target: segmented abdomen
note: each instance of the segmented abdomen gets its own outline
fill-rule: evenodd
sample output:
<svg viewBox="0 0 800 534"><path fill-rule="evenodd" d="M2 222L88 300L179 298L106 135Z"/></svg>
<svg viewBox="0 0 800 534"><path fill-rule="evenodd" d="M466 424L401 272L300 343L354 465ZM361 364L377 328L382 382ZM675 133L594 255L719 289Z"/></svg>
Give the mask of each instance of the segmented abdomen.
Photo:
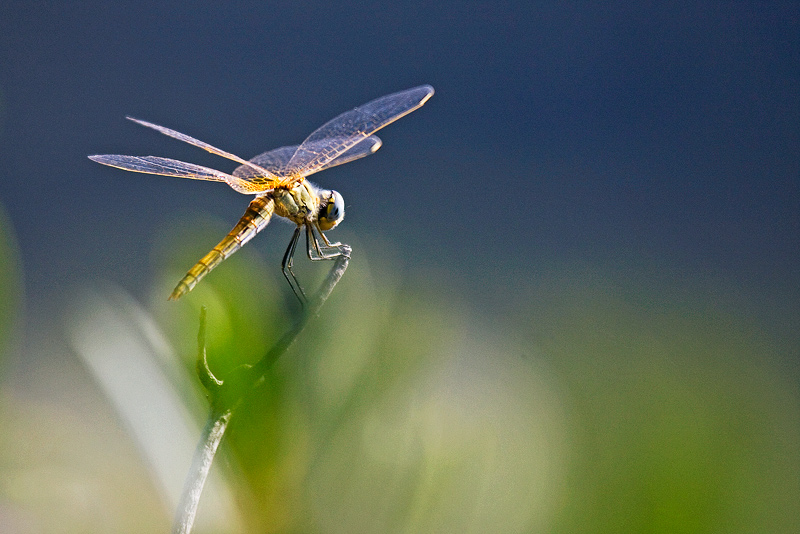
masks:
<svg viewBox="0 0 800 534"><path fill-rule="evenodd" d="M250 203L245 213L226 237L192 267L177 285L168 300L175 300L192 290L195 286L204 276L225 259L234 253L253 237L268 224L274 211L274 200L268 196L262 196L255 199Z"/></svg>

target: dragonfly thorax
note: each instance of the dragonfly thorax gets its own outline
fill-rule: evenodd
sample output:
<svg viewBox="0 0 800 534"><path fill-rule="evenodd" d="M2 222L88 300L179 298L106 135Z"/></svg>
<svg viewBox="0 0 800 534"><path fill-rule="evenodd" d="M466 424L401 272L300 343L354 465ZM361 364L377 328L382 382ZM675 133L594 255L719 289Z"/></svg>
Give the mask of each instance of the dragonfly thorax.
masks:
<svg viewBox="0 0 800 534"><path fill-rule="evenodd" d="M326 231L332 229L344 219L344 203L342 195L335 191L319 189L306 180L291 189L278 189L270 193L275 200L275 213L292 221L299 225L309 223L316 220L321 231Z"/></svg>

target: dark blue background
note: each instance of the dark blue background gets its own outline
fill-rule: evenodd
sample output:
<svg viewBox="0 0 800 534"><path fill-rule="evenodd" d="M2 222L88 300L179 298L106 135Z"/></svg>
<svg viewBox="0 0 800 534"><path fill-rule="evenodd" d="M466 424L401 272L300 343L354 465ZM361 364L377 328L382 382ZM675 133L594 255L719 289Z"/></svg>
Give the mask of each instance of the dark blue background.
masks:
<svg viewBox="0 0 800 534"><path fill-rule="evenodd" d="M517 280L532 278L540 263L582 261L621 269L654 268L672 279L716 280L785 333L797 330L800 295L800 5L796 2L726 2L573 4L522 2L11 2L0 5L0 201L9 213L21 248L29 310L42 309L70 284L108 278L139 294L148 289L154 267L149 257L157 237L179 217L200 213L221 217L232 226L244 210L247 199L219 184L124 173L94 164L85 155L96 153L155 154L231 170L235 165L124 121L127 114L177 129L247 158L271 148L295 143L336 114L384 94L426 83L438 91L426 106L381 132L385 145L374 157L316 176L315 181L343 192L349 215L337 237L362 236L384 240L409 258L403 269L431 268L452 272L453 289L490 307L512 295ZM282 249L290 231L282 226L254 242L260 250Z"/></svg>

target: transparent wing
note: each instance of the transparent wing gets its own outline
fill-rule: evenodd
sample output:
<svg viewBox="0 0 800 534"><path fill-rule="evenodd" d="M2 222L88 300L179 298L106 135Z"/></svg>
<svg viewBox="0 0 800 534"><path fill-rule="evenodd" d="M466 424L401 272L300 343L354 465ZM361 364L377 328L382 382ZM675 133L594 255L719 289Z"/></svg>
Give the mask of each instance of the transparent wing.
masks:
<svg viewBox="0 0 800 534"><path fill-rule="evenodd" d="M251 167L260 174L263 178L275 180L278 178L268 171L254 163L247 161L231 153L222 150L202 141L168 128L128 116L126 118L136 123L153 129L173 138L183 141L203 149L211 153L247 166Z"/></svg>
<svg viewBox="0 0 800 534"><path fill-rule="evenodd" d="M346 151L322 166L316 172L333 167L359 159L375 153L382 145L382 141L376 135L372 135L357 143Z"/></svg>
<svg viewBox="0 0 800 534"><path fill-rule="evenodd" d="M299 147L298 145L283 147L266 152L253 158L249 161L277 175L283 175L288 163ZM318 169L318 171L346 163L370 155L379 149L383 142L375 135L368 137ZM259 173L248 165L242 165L233 170L233 175L254 183L260 179ZM328 144L330 140L325 140L313 144Z"/></svg>
<svg viewBox="0 0 800 534"><path fill-rule="evenodd" d="M285 174L292 175L306 176L322 169L329 163L378 130L423 105L435 92L428 84L379 98L336 117L313 132L299 147L287 164Z"/></svg>
<svg viewBox="0 0 800 534"><path fill-rule="evenodd" d="M88 158L104 165L131 171L151 174L214 181L225 182L236 191L246 194L253 194L266 190L258 184L206 167L171 159L152 156L102 155L93 155Z"/></svg>

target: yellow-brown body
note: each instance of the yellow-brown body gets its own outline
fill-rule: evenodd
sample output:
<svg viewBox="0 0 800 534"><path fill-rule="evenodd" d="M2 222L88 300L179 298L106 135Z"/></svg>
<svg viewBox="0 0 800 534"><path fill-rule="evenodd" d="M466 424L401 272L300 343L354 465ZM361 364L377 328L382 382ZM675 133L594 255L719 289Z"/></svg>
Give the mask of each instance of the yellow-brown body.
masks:
<svg viewBox="0 0 800 534"><path fill-rule="evenodd" d="M169 297L170 300L175 300L192 290L201 279L224 260L230 256L268 225L273 213L295 222L299 226L315 221L320 205L319 193L313 185L304 180L290 189L279 188L257 197L250 203L245 213L231 231L209 252L195 264L179 282Z"/></svg>

